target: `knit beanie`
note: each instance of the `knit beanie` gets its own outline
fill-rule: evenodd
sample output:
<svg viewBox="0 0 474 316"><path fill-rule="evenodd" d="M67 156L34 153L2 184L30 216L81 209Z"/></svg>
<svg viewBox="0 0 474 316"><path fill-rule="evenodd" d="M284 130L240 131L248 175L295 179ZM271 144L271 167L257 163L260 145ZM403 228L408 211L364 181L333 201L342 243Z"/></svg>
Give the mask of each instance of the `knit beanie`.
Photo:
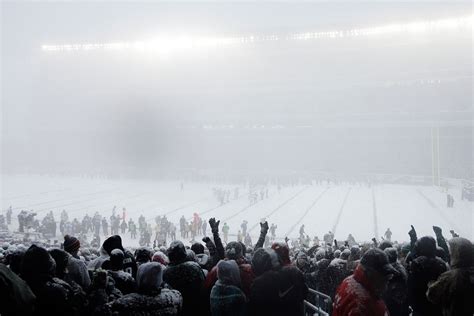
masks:
<svg viewBox="0 0 474 316"><path fill-rule="evenodd" d="M79 250L80 246L80 242L76 237L68 235L65 235L64 238L64 250L69 253L73 253Z"/></svg>

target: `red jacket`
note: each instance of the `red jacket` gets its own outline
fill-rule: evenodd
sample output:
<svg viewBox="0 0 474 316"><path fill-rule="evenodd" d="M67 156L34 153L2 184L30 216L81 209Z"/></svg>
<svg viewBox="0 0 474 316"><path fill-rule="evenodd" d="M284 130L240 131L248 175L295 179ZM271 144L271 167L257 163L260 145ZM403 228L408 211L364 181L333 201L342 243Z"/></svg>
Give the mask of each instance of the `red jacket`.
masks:
<svg viewBox="0 0 474 316"><path fill-rule="evenodd" d="M341 284L338 289L334 300L332 316L389 316L388 310L382 299L375 295L371 284L360 265L358 265L354 272L354 274L346 278Z"/></svg>

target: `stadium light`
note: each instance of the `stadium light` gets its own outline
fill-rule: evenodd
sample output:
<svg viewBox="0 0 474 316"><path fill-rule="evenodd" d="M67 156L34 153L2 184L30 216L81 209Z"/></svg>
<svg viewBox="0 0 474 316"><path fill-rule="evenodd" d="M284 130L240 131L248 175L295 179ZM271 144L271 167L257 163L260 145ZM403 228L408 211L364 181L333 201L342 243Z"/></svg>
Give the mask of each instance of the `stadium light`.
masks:
<svg viewBox="0 0 474 316"><path fill-rule="evenodd" d="M255 35L236 37L214 37L210 36L204 37L185 36L169 37L160 37L150 40L144 41L99 43L67 44L53 45L45 44L41 46L42 51L48 52L104 50L119 51L123 50L146 51L155 52L164 54L178 52L184 52L192 50L201 49L215 48L234 45L242 45L262 42L288 40L289 41L306 41L310 40L366 37L408 33L415 34L434 31L455 30L472 29L473 15L446 19L382 25L374 27L327 31L294 33L283 37L275 34L271 35Z"/></svg>

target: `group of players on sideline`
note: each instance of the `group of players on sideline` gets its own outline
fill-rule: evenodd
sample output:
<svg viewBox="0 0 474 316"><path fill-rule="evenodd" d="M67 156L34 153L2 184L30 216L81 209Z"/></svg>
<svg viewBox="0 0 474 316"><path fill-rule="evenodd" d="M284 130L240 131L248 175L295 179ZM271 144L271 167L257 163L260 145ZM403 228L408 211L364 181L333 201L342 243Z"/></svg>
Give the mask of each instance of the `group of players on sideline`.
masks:
<svg viewBox="0 0 474 316"><path fill-rule="evenodd" d="M154 217L154 226L142 214L138 217L138 226L132 217L127 220L126 208L123 208L121 215L117 214L115 206L109 220L97 212L92 217L87 214L80 220L74 218L71 222L68 212L63 210L60 216L59 229L61 236L70 235L77 236L82 245L99 248L102 236L107 236L119 234L123 236L129 233L131 241L139 238L139 245L149 247L166 246L172 241L176 240L177 226L167 219L166 215ZM37 219L34 211L21 210L17 216L19 233L40 233L48 244L56 238L58 226L52 211L46 214L41 221ZM206 236L208 224L199 214L194 213L192 219L188 221L183 214L179 221L179 231L181 239L194 241L199 236ZM299 238L285 241L291 243L291 247L302 247L319 246L323 240L324 244L332 244L335 238L334 234L330 231L324 235L322 240L316 234L312 240L306 232L304 223L299 229ZM252 247L252 238L249 232L249 224L247 220L243 220L235 236L237 241L242 242L247 246ZM8 231L12 223L12 206L6 210L6 216L0 213L0 231ZM267 247L278 238L276 234L278 226L272 222L263 245ZM224 222L222 229L224 243L229 242L230 228L228 224ZM350 233L346 239L349 246L357 244L355 239ZM389 227L382 238L391 242L392 233Z"/></svg>
<svg viewBox="0 0 474 316"><path fill-rule="evenodd" d="M183 216L180 225L181 241L177 240L176 227L163 216L155 218L155 237L152 245L149 228L151 224L141 215L137 226L131 218L127 220L125 208L120 216L114 211L109 222L99 214L70 222L66 211L62 213L59 228L64 240L60 243L51 242L56 234L56 223L52 213L47 214L40 223L33 214L23 211L18 214L19 228L25 238L34 230L40 230L51 237L47 240L33 242L26 239L16 239L15 234L0 234L0 292L5 304L0 304L0 315L305 315L304 300L317 304L308 289L312 289L328 295L332 300L331 315L412 315L417 316L474 315L474 248L470 240L460 237L451 229L452 238L447 242L440 227L433 226L434 235L418 238L414 226L408 233L410 241L406 243L392 242L390 228L386 231L381 241L372 238L372 242L359 242L351 235L344 241L337 241L331 232L326 233L322 241L316 238L311 240L304 230L304 224L300 228L300 237L292 242L286 237L284 242L275 240L277 225L261 222L258 241L254 244L244 236L248 235L248 222L243 220L236 241L228 241L229 226L213 218L207 222L196 213L189 222ZM124 247L120 234L130 233L130 238L137 238L137 230L140 237L140 248ZM2 227L11 225L12 209L0 221ZM91 242L87 242L87 234L95 236ZM101 243L100 230L107 238ZM208 237L207 223L212 237ZM186 246L190 237L191 247ZM205 236L198 242L197 236Z"/></svg>

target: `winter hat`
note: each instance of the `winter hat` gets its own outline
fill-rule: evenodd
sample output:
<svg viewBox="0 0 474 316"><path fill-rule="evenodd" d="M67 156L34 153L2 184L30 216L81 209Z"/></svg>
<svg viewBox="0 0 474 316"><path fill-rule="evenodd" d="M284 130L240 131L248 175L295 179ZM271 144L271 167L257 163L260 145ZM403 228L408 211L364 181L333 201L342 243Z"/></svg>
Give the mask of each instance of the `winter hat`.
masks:
<svg viewBox="0 0 474 316"><path fill-rule="evenodd" d="M7 254L11 253L15 253L13 252L17 251L17 246L15 245L10 245L8 249L6 250Z"/></svg>
<svg viewBox="0 0 474 316"><path fill-rule="evenodd" d="M334 252L334 257L336 258L340 258L341 252L339 249L336 249Z"/></svg>
<svg viewBox="0 0 474 316"><path fill-rule="evenodd" d="M393 245L390 241L386 240L384 240L379 244L379 248L382 250L386 250L384 249L389 248L393 247Z"/></svg>
<svg viewBox="0 0 474 316"><path fill-rule="evenodd" d="M123 268L123 261L125 257L124 253L122 250L118 249L114 249L111 251L110 258L110 268L113 270L122 270Z"/></svg>
<svg viewBox="0 0 474 316"><path fill-rule="evenodd" d="M183 243L180 241L173 241L168 249L168 256L171 264L178 264L183 262L186 260L187 254L186 250Z"/></svg>
<svg viewBox="0 0 474 316"><path fill-rule="evenodd" d="M150 293L160 288L163 281L163 268L161 264L157 262L148 262L143 264L138 267L137 276L137 282L138 292L144 294Z"/></svg>
<svg viewBox="0 0 474 316"><path fill-rule="evenodd" d="M316 253L315 257L317 261L324 259L326 257L326 253L325 249L321 248L317 250Z"/></svg>
<svg viewBox="0 0 474 316"><path fill-rule="evenodd" d="M137 262L139 265L145 263L150 262L153 254L151 250L145 247L141 247L135 250L135 258Z"/></svg>
<svg viewBox="0 0 474 316"><path fill-rule="evenodd" d="M387 275L391 274L396 275L399 273L392 266L389 262L388 256L385 252L378 248L372 248L367 251L361 259L360 263L364 268L368 268L376 271L382 274Z"/></svg>
<svg viewBox="0 0 474 316"><path fill-rule="evenodd" d="M384 252L387 254L389 261L391 264L396 262L397 260L398 254L396 249L392 247L387 247L389 248L385 248Z"/></svg>
<svg viewBox="0 0 474 316"><path fill-rule="evenodd" d="M120 236L118 235L113 235L105 240L102 246L107 253L108 254L110 255L112 250L117 249L124 250L122 245L122 241Z"/></svg>
<svg viewBox="0 0 474 316"><path fill-rule="evenodd" d="M411 250L411 245L407 243L407 244L402 245L401 249L401 253L405 255L407 255Z"/></svg>
<svg viewBox="0 0 474 316"><path fill-rule="evenodd" d="M59 278L63 278L69 261L69 257L68 253L63 250L55 248L50 250L49 249L49 253L54 260L56 264L56 266L55 275Z"/></svg>
<svg viewBox="0 0 474 316"><path fill-rule="evenodd" d="M153 262L157 262L165 266L166 266L169 264L169 260L165 253L158 251L157 253L156 251L152 258L152 260Z"/></svg>
<svg viewBox="0 0 474 316"><path fill-rule="evenodd" d="M90 256L91 254L91 250L88 248L82 248L80 252L81 254L82 255L86 257L86 256Z"/></svg>
<svg viewBox="0 0 474 316"><path fill-rule="evenodd" d="M272 269L280 267L280 261L277 254L273 249L269 248L263 249L265 248L259 248L254 254L252 258L252 263L251 261L252 268L256 276L262 275L263 273Z"/></svg>
<svg viewBox="0 0 474 316"><path fill-rule="evenodd" d="M416 245L415 243L416 255L419 256L423 256L430 257L434 258L436 255L436 242L434 238L430 236L424 236L417 240Z"/></svg>
<svg viewBox="0 0 474 316"><path fill-rule="evenodd" d="M54 260L45 248L39 247L33 244L24 254L22 263L21 268L21 276L29 283L42 280L47 280L48 277L54 276L55 272L56 265Z"/></svg>
<svg viewBox="0 0 474 316"><path fill-rule="evenodd" d="M280 242L276 242L274 243L273 243L271 248L276 252L280 261L283 266L291 264L291 261L289 255L289 249L287 244L285 243Z"/></svg>
<svg viewBox="0 0 474 316"><path fill-rule="evenodd" d="M79 250L80 246L80 241L75 237L69 235L65 235L64 238L64 242L63 247L64 245L64 250L68 252L69 253L73 253Z"/></svg>
<svg viewBox="0 0 474 316"><path fill-rule="evenodd" d="M356 260L360 259L360 247L356 245L353 245L350 250L350 256L352 260Z"/></svg>
<svg viewBox="0 0 474 316"><path fill-rule="evenodd" d="M449 240L450 251L451 255L451 268L457 268L474 267L474 247L472 243L467 239L459 237L456 237Z"/></svg>
<svg viewBox="0 0 474 316"><path fill-rule="evenodd" d="M344 260L348 260L349 257L351 253L352 252L348 249L344 249L341 253L340 258Z"/></svg>
<svg viewBox="0 0 474 316"><path fill-rule="evenodd" d="M29 248L22 244L19 244L18 246L17 244L16 250L18 251L27 252L25 251Z"/></svg>
<svg viewBox="0 0 474 316"><path fill-rule="evenodd" d="M228 285L232 285L240 287L241 283L240 275L240 271L238 266L235 260L220 260L217 265L217 272L218 280L223 284Z"/></svg>
<svg viewBox="0 0 474 316"><path fill-rule="evenodd" d="M12 251L9 249L5 254L6 264L9 265L10 270L19 275L21 273L21 269L23 258L26 252L27 251L17 250Z"/></svg>
<svg viewBox="0 0 474 316"><path fill-rule="evenodd" d="M235 241L232 241L228 243L225 250L225 257L228 259L236 260L241 258L243 255L243 251L240 243Z"/></svg>
<svg viewBox="0 0 474 316"><path fill-rule="evenodd" d="M186 261L196 261L196 256L194 252L190 249L186 249Z"/></svg>
<svg viewBox="0 0 474 316"><path fill-rule="evenodd" d="M197 255L198 254L203 254L204 252L204 247L201 243L197 242L195 243L191 246L191 250Z"/></svg>
<svg viewBox="0 0 474 316"><path fill-rule="evenodd" d="M296 267L303 271L310 267L310 262L307 256L304 252L299 252L296 258Z"/></svg>

